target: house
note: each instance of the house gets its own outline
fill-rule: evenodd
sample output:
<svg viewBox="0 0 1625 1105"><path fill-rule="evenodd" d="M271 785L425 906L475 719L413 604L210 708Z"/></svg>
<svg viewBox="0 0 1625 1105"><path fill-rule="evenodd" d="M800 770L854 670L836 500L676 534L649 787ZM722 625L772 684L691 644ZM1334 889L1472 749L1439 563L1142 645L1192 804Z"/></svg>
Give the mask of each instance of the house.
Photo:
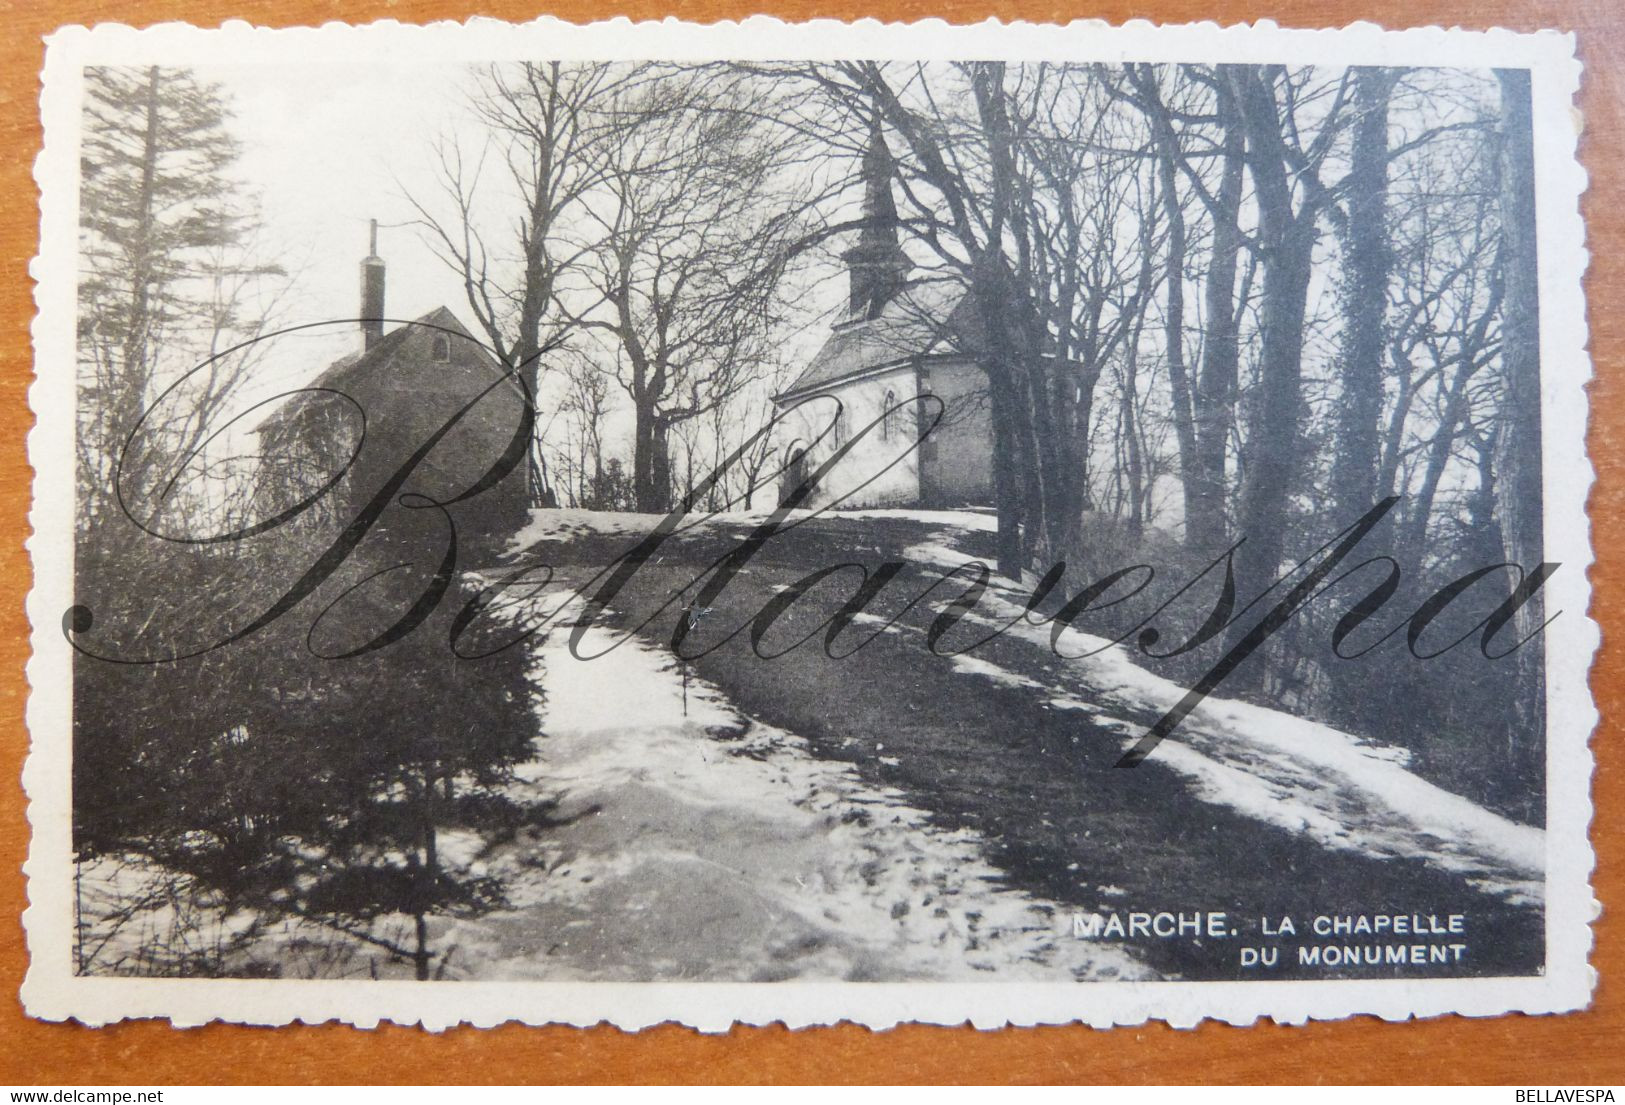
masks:
<svg viewBox="0 0 1625 1105"><path fill-rule="evenodd" d="M986 504L992 501L992 431L988 414L986 373L963 347L962 337L971 331L971 312L963 286L956 281L912 277L913 267L899 243L898 216L892 192L894 163L877 121L871 129L862 172L865 191L859 240L843 254L849 281L848 305L826 341L795 380L774 399L781 413L784 445L781 495L786 495L842 446L853 446L817 484L804 505L949 507Z"/></svg>
<svg viewBox="0 0 1625 1105"><path fill-rule="evenodd" d="M360 349L338 360L280 406L257 428L262 454L261 517L270 505L283 510L315 495L343 469L345 474L293 522L334 528L351 524L406 469L405 479L388 491L374 531L436 550L445 547L446 517L429 502L442 503L456 526L460 557L493 554L525 523L530 505L528 446L509 472L493 485L457 501L477 485L511 448L526 405L524 389L445 306L386 332L384 261L378 256L375 222L369 255L361 262Z"/></svg>

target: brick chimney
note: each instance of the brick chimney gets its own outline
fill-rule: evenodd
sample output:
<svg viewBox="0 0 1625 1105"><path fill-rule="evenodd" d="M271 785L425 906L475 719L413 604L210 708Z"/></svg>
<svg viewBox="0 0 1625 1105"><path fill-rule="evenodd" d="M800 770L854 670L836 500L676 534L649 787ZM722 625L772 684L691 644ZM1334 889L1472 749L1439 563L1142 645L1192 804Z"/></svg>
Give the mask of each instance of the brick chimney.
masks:
<svg viewBox="0 0 1625 1105"><path fill-rule="evenodd" d="M899 219L891 188L894 165L878 115L871 120L869 139L862 166L865 193L862 214L862 228L857 242L842 255L848 266L850 281L849 312L852 319L873 318L901 288L912 266L899 243L898 231Z"/></svg>
<svg viewBox="0 0 1625 1105"><path fill-rule="evenodd" d="M383 335L384 314L385 270L384 262L377 254L377 223L375 219L370 221L370 235L369 254L361 263L361 282L360 323L363 337L364 349L370 349Z"/></svg>

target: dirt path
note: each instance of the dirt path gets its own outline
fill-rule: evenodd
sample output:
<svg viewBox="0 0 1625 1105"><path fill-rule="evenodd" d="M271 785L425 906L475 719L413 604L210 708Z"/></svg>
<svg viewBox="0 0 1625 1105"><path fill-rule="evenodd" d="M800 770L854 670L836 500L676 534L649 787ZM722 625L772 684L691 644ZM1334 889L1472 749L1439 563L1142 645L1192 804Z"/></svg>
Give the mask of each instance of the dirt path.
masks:
<svg viewBox="0 0 1625 1105"><path fill-rule="evenodd" d="M1465 877L1412 858L1329 846L1315 837L1202 798L1185 775L1155 757L1130 772L1112 768L1123 749L1124 728L1147 721L1100 709L1087 690L1071 701L1056 698L1052 686L1067 675L1025 642L1005 637L957 662L931 655L921 636L935 611L921 608L851 658L830 659L816 641L776 660L761 660L743 632L697 659L691 668L750 716L805 739L814 757L849 765L866 785L893 790L942 830L974 829L1010 889L1083 911L1226 911L1242 940L1140 940L1129 942L1134 955L1166 974L1197 978L1250 977L1237 963L1237 945L1257 936L1263 918L1348 914L1466 914L1469 954L1452 967L1370 967L1345 973L1528 974L1540 967L1542 915L1538 906L1483 892ZM695 640L703 648L754 617L777 591L817 566L858 559L874 564L930 532L919 526L868 523L803 526L793 540L770 542L701 617ZM621 628L640 624L739 535L726 527L669 544L633 577L607 616ZM527 555L584 578L626 547L627 539L576 535L569 541L539 543ZM814 631L846 597L851 582L810 594L783 614L764 645L780 647ZM679 612L676 603L642 627L645 640L668 641ZM925 579L930 575L913 569L897 583L903 592ZM1276 978L1296 971L1288 958Z"/></svg>
<svg viewBox="0 0 1625 1105"><path fill-rule="evenodd" d="M450 978L621 981L971 981L984 978L1061 982L1154 977L1123 949L1075 940L1067 910L1004 885L975 834L936 826L895 791L866 782L849 765L816 758L800 738L741 714L715 687L681 673L667 653L633 641L588 664L571 657L561 630L532 644L536 681L547 688L537 757L512 785L516 796L556 798L558 823L493 847L473 833L447 841L457 860L503 880L508 904L481 917L433 922L434 943L445 952ZM601 649L613 636L602 628L587 634L586 648Z"/></svg>

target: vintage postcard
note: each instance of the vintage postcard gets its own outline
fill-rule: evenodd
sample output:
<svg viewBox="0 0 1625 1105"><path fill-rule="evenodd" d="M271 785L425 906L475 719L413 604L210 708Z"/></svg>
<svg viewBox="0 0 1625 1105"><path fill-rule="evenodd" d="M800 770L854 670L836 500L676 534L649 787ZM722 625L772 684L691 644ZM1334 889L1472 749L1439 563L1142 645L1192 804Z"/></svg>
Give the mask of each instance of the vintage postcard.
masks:
<svg viewBox="0 0 1625 1105"><path fill-rule="evenodd" d="M1563 1013L1591 1000L1591 735L1585 269L1573 37L1374 27L787 24L759 17L738 25L592 24L63 29L48 43L30 462L34 465L26 1009L44 1019L573 1024L1088 1023Z"/></svg>

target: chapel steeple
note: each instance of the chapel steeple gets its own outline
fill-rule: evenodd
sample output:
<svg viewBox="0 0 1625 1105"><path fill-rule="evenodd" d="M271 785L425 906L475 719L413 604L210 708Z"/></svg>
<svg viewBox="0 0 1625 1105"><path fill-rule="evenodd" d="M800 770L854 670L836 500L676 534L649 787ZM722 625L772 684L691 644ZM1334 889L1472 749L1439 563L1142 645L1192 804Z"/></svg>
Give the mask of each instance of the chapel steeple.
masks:
<svg viewBox="0 0 1625 1105"><path fill-rule="evenodd" d="M862 164L864 195L861 230L857 242L841 256L848 266L850 283L849 318L856 319L873 318L901 288L912 265L899 244L899 219L892 191L895 164L885 139L879 114L871 119L869 137Z"/></svg>

